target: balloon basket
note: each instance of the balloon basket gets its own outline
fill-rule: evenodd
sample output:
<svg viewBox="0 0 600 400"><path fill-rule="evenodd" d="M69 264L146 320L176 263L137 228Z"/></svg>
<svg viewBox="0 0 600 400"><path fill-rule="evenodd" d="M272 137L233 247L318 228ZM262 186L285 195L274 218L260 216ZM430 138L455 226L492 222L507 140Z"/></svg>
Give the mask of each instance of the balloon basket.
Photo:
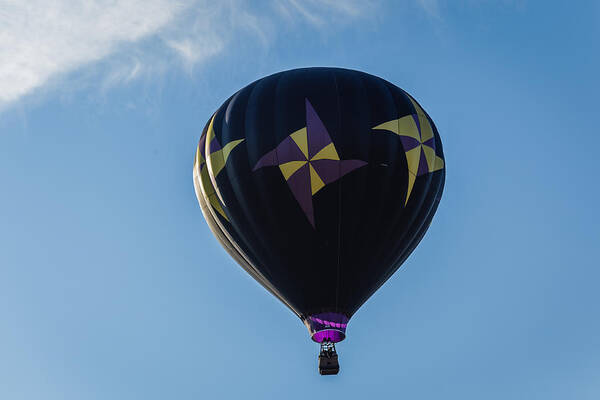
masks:
<svg viewBox="0 0 600 400"><path fill-rule="evenodd" d="M320 375L334 375L338 374L339 370L338 356L335 347L335 343L328 341L323 341L321 344L321 349L318 358L318 367Z"/></svg>

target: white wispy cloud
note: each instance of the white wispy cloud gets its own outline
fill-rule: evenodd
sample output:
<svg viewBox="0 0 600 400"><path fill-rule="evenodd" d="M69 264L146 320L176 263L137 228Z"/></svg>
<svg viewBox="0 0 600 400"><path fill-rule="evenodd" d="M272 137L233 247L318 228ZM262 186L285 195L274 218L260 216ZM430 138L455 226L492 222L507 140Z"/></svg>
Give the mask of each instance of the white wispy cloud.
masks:
<svg viewBox="0 0 600 400"><path fill-rule="evenodd" d="M423 8L425 12L431 16L436 18L440 18L440 8L439 1L437 0L417 0L418 4Z"/></svg>
<svg viewBox="0 0 600 400"><path fill-rule="evenodd" d="M70 71L85 64L99 60L114 52L120 44L139 40L158 31L175 18L178 12L185 8L185 3L162 0L97 1L91 2L72 1L18 0L5 0L0 3L0 103L5 103L15 100L47 82L54 75Z"/></svg>
<svg viewBox="0 0 600 400"><path fill-rule="evenodd" d="M104 73L103 86L108 87L129 82L157 70L162 70L176 64L190 70L226 49L228 43L235 41L235 35L245 34L252 35L265 46L269 46L269 39L282 21L303 21L317 28L322 27L332 18L350 20L366 15L373 1L368 0L276 0L261 3L263 10L253 9L250 0L53 0L0 0L0 107L13 102L85 66L98 63L107 68ZM164 56L164 52L171 52L171 57ZM115 62L105 62L113 56ZM172 63L174 53L178 62Z"/></svg>

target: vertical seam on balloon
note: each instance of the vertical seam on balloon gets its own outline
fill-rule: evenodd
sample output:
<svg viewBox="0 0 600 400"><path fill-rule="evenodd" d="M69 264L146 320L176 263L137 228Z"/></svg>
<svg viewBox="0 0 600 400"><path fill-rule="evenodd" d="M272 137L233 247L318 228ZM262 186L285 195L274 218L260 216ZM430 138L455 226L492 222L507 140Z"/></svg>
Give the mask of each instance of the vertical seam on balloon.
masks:
<svg viewBox="0 0 600 400"><path fill-rule="evenodd" d="M342 190L343 180L341 176L342 172L341 165L341 161L338 165L339 180L338 189L338 233L337 256L336 281L335 309L338 310L339 287L340 283L340 265L342 233L341 227L342 221ZM339 96L339 90L335 71L332 71L334 81L337 107L337 121L338 137L342 139L338 141L339 150L338 155L343 153L343 142L341 127L341 110Z"/></svg>
<svg viewBox="0 0 600 400"><path fill-rule="evenodd" d="M369 210L369 206L364 204L369 200L368 185L371 181L370 177L372 173L372 168L368 167L366 179L367 193L363 193L361 204L359 210ZM369 94L367 87L365 83L365 76L359 73L357 75L365 96L368 104L371 104ZM373 142L373 135L369 133L368 138L368 155L367 159L370 163L372 154ZM364 214L361 211L361 218L360 223L355 226L358 228L358 232L362 232L362 227L366 218ZM370 128L372 125L372 113L369 107L369 121L367 126ZM364 248L361 248L361 255L363 254ZM350 310L347 311L350 313Z"/></svg>
<svg viewBox="0 0 600 400"><path fill-rule="evenodd" d="M400 114L398 108L397 102L394 93L387 82L382 80L382 84L389 97L389 98L394 106L395 116L397 119ZM394 214L394 218L388 217L388 219L392 219L391 224L387 229L386 235L390 233L390 232L394 230L394 222L398 216L398 214ZM389 189L388 187L383 195L383 199L389 199ZM397 211L402 216L405 212L406 207L403 207ZM404 152L404 148L400 142L400 148L403 154ZM408 162L407 167L408 169Z"/></svg>
<svg viewBox="0 0 600 400"><path fill-rule="evenodd" d="M244 137L247 137L246 131L246 127L247 123L246 123L248 116L248 104L254 93L259 85L259 82L255 82L251 89L249 94L246 100L246 105L244 108ZM262 267L266 268L268 273L272 278L272 272L268 269L266 265ZM264 252L266 250L264 245L259 241L261 248ZM288 304L283 300L283 296L278 296L284 304ZM252 224L252 231L256 232L255 226L256 225ZM279 80L281 76L277 77L277 81Z"/></svg>
<svg viewBox="0 0 600 400"><path fill-rule="evenodd" d="M369 199L368 192L367 194L363 193L362 199L358 209L361 210L359 222L354 225L354 229L352 233L358 233L359 234L364 231L362 227L366 218L362 211L372 208L365 204ZM370 105L369 96L363 73L358 73L356 77L367 101ZM368 164L370 165L373 142L373 135L369 134L367 144L368 142L368 149L367 151L368 157L366 157ZM367 187L367 193L368 191L368 186L372 172L371 168L368 166L367 171L366 179L362 181L362 187ZM347 308L349 309L344 310L349 318L358 307ZM371 113L369 110L369 122L365 125L368 127L372 126L371 119ZM365 249L361 247L361 256ZM361 242L361 246L364 246L364 242Z"/></svg>
<svg viewBox="0 0 600 400"><path fill-rule="evenodd" d="M248 115L248 105L259 85L260 81L253 84L247 97L245 106L243 107L244 111L244 136L247 141L247 133L246 131ZM261 254L266 252L266 248L261 241L257 241L260 247ZM270 277L272 278L272 271L265 265L263 265L263 268L266 269ZM256 234L255 223L251 223L253 233ZM284 304L288 304L283 301L283 296L277 296ZM251 168L250 163L249 166ZM252 175L253 177L256 175ZM247 214L250 215L250 213Z"/></svg>

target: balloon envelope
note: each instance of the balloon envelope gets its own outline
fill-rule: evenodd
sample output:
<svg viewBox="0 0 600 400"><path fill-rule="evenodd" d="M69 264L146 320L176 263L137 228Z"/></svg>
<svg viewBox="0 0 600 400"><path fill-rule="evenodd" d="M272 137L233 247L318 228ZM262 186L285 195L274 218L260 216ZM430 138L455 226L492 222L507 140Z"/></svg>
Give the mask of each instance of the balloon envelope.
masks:
<svg viewBox="0 0 600 400"><path fill-rule="evenodd" d="M301 318L316 342L344 340L349 318L401 265L418 244L429 226L441 197L445 178L445 165L440 137L432 120L414 98L401 89L382 79L362 72L333 68L307 68L282 72L260 79L237 92L216 111L206 124L199 143L194 164L194 181L197 195L205 217L214 234L232 257L253 277Z"/></svg>

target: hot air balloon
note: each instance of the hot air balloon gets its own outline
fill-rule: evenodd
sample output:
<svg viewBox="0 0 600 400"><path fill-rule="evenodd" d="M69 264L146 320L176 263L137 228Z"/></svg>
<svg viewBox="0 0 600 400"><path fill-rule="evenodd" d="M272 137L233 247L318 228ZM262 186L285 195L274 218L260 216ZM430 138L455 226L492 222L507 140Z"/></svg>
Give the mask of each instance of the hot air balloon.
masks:
<svg viewBox="0 0 600 400"><path fill-rule="evenodd" d="M335 344L345 339L348 322L362 304L398 269L418 244L429 227L442 195L445 178L445 164L440 136L431 118L411 95L381 78L358 71L335 68L305 68L281 72L255 81L230 97L209 119L200 138L194 164L194 184L204 217L213 233L226 250L249 274L300 318L309 331L312 340L320 344L319 369L320 374L336 374L339 370Z"/></svg>

